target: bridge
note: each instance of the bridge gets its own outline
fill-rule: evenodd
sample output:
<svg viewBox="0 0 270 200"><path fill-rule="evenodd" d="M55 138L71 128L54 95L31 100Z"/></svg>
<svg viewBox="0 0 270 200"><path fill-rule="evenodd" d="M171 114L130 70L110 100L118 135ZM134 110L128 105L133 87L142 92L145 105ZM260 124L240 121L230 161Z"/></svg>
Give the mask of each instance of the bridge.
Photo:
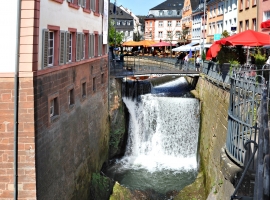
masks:
<svg viewBox="0 0 270 200"><path fill-rule="evenodd" d="M255 199L261 199L263 200L270 199L270 185L269 181L270 167L270 156L269 123L269 97L270 65L264 65L259 69L255 66L242 66L236 69L228 67L220 68L218 64L211 62L204 62L200 74L195 70L195 66L192 62L185 66L175 66L176 58L163 58L148 57L144 58L133 56L135 57L128 57L122 62L110 61L110 73L116 77L139 76L147 76L155 74L169 75L198 76L203 76L209 81L230 91L230 101L228 111L228 121L227 138L225 148L227 156L235 163L243 169L241 177L235 187L235 192L231 195L231 199L242 199L246 200ZM243 192L241 196L238 196L238 192L241 185L247 174L253 176L250 181L253 185L252 189L247 187L247 190L251 190L252 196L250 196L250 191L246 191L247 197Z"/></svg>
<svg viewBox="0 0 270 200"><path fill-rule="evenodd" d="M164 75L169 75L192 76L199 76L199 72L195 70L195 64L193 63L188 63L188 65L184 65L176 64L176 58L165 58L151 57L129 56L125 56L123 61L114 60L110 59L110 75L114 76L118 78L130 76L150 76L155 74Z"/></svg>

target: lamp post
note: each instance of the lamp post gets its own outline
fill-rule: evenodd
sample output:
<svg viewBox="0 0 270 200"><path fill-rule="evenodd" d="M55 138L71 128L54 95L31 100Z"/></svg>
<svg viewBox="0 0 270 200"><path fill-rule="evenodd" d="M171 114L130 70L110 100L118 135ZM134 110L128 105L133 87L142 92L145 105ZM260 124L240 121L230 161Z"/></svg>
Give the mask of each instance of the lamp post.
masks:
<svg viewBox="0 0 270 200"><path fill-rule="evenodd" d="M204 10L204 15L203 28L203 36L202 49L203 53L205 51L204 46L205 32L205 19L206 5L206 0L204 0L204 6L203 4Z"/></svg>

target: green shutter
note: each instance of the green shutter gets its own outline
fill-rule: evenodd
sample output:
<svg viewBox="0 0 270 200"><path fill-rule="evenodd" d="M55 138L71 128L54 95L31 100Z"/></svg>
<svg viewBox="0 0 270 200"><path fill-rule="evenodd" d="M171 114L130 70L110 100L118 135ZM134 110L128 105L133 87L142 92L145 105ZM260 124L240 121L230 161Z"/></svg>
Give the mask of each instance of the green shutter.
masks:
<svg viewBox="0 0 270 200"><path fill-rule="evenodd" d="M66 47L65 31L60 31L60 37L59 52L59 65L62 65L66 63L66 49L65 45Z"/></svg>
<svg viewBox="0 0 270 200"><path fill-rule="evenodd" d="M42 68L48 67L48 53L49 41L48 43L49 35L49 31L47 29L43 29L42 40Z"/></svg>

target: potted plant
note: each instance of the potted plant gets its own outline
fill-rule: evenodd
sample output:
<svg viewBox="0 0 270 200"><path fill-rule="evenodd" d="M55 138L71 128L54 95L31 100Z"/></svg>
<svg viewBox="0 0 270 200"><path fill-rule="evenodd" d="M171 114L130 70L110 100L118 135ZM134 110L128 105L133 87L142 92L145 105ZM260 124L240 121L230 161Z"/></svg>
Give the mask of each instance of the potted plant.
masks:
<svg viewBox="0 0 270 200"><path fill-rule="evenodd" d="M258 51L256 51L258 52L254 54L255 61L255 65L256 65L258 69L261 69L263 65L264 65L266 60L266 56L260 53L262 52Z"/></svg>
<svg viewBox="0 0 270 200"><path fill-rule="evenodd" d="M224 73L228 72L230 69L231 65L230 61L237 61L237 54L238 56L236 49L228 46L222 46L219 52L218 53L217 58L220 68L220 70ZM239 64L238 62L237 64Z"/></svg>

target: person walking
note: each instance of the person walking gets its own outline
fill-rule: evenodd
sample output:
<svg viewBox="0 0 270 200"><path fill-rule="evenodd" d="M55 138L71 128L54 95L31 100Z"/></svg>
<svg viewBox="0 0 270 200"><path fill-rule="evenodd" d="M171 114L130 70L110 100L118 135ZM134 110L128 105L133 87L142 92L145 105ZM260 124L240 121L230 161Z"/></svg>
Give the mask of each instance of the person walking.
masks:
<svg viewBox="0 0 270 200"><path fill-rule="evenodd" d="M195 62L196 67L196 71L200 71L200 66L201 60L200 55L197 55L196 60L196 64Z"/></svg>
<svg viewBox="0 0 270 200"><path fill-rule="evenodd" d="M187 52L184 58L184 64L186 67L188 71L188 67L189 55Z"/></svg>

